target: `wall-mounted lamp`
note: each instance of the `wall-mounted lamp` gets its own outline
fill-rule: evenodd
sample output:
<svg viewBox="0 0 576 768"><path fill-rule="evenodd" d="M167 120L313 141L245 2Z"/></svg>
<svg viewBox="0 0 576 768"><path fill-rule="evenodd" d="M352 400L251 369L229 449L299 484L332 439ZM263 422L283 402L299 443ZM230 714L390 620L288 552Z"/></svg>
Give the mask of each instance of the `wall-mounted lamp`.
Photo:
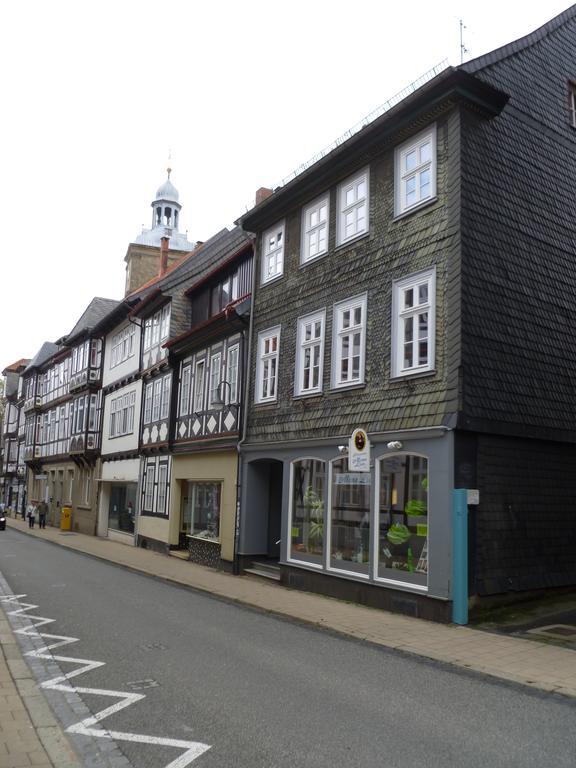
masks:
<svg viewBox="0 0 576 768"><path fill-rule="evenodd" d="M390 450L400 450L403 446L402 442L398 441L392 441L387 443L387 448Z"/></svg>
<svg viewBox="0 0 576 768"><path fill-rule="evenodd" d="M342 455L348 453L348 446L344 445L339 445L338 448L338 452Z"/></svg>
<svg viewBox="0 0 576 768"><path fill-rule="evenodd" d="M215 396L211 404L217 407L222 407L226 405L237 408L238 407L237 403L231 403L231 384L226 380L224 380L218 385ZM226 386L228 387L228 401L227 403L222 395L222 387Z"/></svg>

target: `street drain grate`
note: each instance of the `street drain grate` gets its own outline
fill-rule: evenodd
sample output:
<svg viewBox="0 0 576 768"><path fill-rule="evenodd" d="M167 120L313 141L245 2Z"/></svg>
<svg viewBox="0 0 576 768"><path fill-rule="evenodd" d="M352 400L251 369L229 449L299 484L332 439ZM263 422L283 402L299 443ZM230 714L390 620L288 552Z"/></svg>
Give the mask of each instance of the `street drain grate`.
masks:
<svg viewBox="0 0 576 768"><path fill-rule="evenodd" d="M576 640L576 625L571 625L555 624L528 630L527 633L562 639L572 639Z"/></svg>

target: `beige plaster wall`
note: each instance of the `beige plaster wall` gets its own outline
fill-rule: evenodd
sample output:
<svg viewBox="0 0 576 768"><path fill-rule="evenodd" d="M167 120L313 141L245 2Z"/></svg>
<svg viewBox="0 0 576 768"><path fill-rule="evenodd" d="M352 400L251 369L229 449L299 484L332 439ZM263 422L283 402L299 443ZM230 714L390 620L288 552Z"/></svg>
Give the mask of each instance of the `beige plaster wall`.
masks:
<svg viewBox="0 0 576 768"><path fill-rule="evenodd" d="M175 543L170 537L170 521L164 518L141 515L138 518L138 523L137 534L161 542L168 544L177 543L177 537Z"/></svg>
<svg viewBox="0 0 576 768"><path fill-rule="evenodd" d="M191 454L183 456L173 456L171 490L170 519L171 543L177 543L180 524L182 481L191 480L222 483L220 527L221 559L232 561L234 553L234 532L236 505L237 462L237 452L235 450L201 454Z"/></svg>

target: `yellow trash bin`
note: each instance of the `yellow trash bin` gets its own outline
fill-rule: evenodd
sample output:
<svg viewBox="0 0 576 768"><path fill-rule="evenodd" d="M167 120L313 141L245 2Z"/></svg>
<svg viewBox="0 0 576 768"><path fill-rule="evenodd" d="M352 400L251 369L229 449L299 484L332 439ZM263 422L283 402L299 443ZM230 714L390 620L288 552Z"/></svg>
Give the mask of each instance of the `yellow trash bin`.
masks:
<svg viewBox="0 0 576 768"><path fill-rule="evenodd" d="M72 523L72 508L65 506L61 508L60 527L61 530L70 531Z"/></svg>

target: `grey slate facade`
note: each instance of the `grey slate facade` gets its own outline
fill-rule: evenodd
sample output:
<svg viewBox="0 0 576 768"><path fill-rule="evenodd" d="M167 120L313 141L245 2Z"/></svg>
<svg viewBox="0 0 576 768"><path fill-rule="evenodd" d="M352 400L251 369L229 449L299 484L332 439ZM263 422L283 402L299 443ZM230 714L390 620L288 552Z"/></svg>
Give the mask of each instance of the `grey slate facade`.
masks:
<svg viewBox="0 0 576 768"><path fill-rule="evenodd" d="M284 582L389 607L404 592L397 609L446 620L451 593L451 489L479 488L480 505L470 509L470 595L481 596L576 583L576 534L572 523L576 501L575 343L569 316L576 281L573 178L576 158L576 132L568 116L568 83L576 79L576 5L526 38L453 70L449 68L277 191L242 218L242 227L258 236L248 403L243 448L244 467L240 553L246 559L278 557ZM370 558L352 556L346 572L325 546L322 563L297 562L294 487L300 456L323 462L335 496L338 461L353 429L364 429L372 445L370 484ZM388 548L381 518L384 473L395 457L425 456L428 469L429 528L421 524L419 551L430 551L426 579L414 587L412 554L398 580L378 577L378 560ZM400 322L393 300L400 279L435 269L434 366L395 375L395 324ZM364 376L354 387L334 387L335 307L341 300L366 295ZM436 190L423 204L398 214L399 151L406 141L433 126L436 132ZM325 310L322 391L298 396L298 319ZM339 185L364 169L369 170L369 231L345 245L338 244ZM327 253L302 264L307 206L327 194L329 202ZM259 365L265 365L258 340L263 331L279 329L275 399L258 397ZM276 243L268 237L283 223L283 273L268 282L262 280L263 260ZM253 529L269 526L281 541L277 551ZM330 509L323 510L323 531L331 526Z"/></svg>

